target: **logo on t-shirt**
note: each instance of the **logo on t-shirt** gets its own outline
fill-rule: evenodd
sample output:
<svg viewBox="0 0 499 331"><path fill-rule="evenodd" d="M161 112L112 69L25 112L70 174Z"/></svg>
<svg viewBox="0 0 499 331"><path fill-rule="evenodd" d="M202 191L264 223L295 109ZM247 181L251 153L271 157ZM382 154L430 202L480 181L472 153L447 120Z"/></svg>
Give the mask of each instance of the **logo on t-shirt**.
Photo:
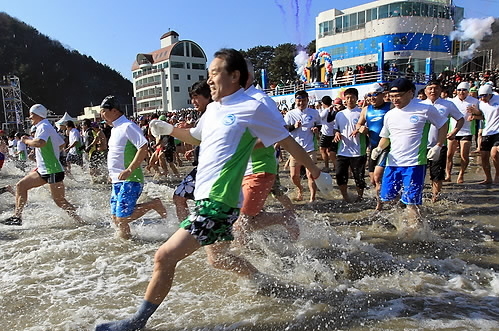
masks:
<svg viewBox="0 0 499 331"><path fill-rule="evenodd" d="M373 122L379 121L383 119L383 117L381 116L376 116L378 117L374 117L370 120Z"/></svg>
<svg viewBox="0 0 499 331"><path fill-rule="evenodd" d="M414 115L410 117L410 122L413 123L417 123L419 121L419 117L416 115Z"/></svg>
<svg viewBox="0 0 499 331"><path fill-rule="evenodd" d="M236 118L234 114L229 114L225 116L223 120L223 124L227 126L231 125L235 122Z"/></svg>

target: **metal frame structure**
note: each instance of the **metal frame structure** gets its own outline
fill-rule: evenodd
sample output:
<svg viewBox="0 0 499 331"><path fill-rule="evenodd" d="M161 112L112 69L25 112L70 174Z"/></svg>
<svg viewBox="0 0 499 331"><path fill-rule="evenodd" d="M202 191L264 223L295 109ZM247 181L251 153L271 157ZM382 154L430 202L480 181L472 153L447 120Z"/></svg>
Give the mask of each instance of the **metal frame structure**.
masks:
<svg viewBox="0 0 499 331"><path fill-rule="evenodd" d="M5 123L2 125L3 129L20 131L24 131L24 115L22 107L22 98L21 93L20 80L17 76L13 75L3 76L3 78L0 82L0 89L2 90L2 94L4 113Z"/></svg>

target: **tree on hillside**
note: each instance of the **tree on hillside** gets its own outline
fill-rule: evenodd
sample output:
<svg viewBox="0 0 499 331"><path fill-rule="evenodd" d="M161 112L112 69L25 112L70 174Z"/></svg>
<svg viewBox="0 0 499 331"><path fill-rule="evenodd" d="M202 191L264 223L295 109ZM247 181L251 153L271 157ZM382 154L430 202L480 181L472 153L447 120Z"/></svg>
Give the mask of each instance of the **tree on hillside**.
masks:
<svg viewBox="0 0 499 331"><path fill-rule="evenodd" d="M274 56L271 60L268 67L269 82L277 84L286 84L286 82L294 82L297 77L296 66L294 60L296 53L296 45L290 43L286 43L277 46L274 51Z"/></svg>
<svg viewBox="0 0 499 331"><path fill-rule="evenodd" d="M274 47L266 45L268 46L258 46L251 48L246 51L242 51L243 55L246 58L250 60L254 67L255 73L255 80L262 86L261 77L261 69L268 69L271 60L274 56L274 51L275 51Z"/></svg>

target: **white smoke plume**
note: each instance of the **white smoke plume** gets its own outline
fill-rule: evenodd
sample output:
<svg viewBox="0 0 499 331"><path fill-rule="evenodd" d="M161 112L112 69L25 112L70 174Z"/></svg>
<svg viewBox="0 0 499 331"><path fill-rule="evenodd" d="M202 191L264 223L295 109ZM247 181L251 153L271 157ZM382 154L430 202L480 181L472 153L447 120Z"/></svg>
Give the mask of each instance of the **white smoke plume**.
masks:
<svg viewBox="0 0 499 331"><path fill-rule="evenodd" d="M302 73L308 62L308 56L306 52L307 51L301 50L300 49L294 59L294 61L297 67L297 72L300 77Z"/></svg>
<svg viewBox="0 0 499 331"><path fill-rule="evenodd" d="M480 46L482 39L487 35L491 35L492 33L491 25L495 22L493 17L488 17L481 19L477 18L473 18L465 19L460 22L457 30L451 32L450 37L451 40L468 41L472 41L472 43L467 50L459 52L459 56L467 58L471 58L476 49Z"/></svg>

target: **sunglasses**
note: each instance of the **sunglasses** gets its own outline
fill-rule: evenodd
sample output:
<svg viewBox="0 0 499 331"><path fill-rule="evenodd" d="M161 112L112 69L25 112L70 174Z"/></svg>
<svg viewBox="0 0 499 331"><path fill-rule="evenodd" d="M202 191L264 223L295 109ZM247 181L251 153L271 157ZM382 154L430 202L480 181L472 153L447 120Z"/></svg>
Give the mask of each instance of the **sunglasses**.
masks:
<svg viewBox="0 0 499 331"><path fill-rule="evenodd" d="M478 96L479 98L483 98L487 96L489 94L483 94Z"/></svg>
<svg viewBox="0 0 499 331"><path fill-rule="evenodd" d="M466 89L457 89L457 91L469 91Z"/></svg>
<svg viewBox="0 0 499 331"><path fill-rule="evenodd" d="M367 97L376 97L382 93L380 92L376 92L374 93L369 93L368 92Z"/></svg>

